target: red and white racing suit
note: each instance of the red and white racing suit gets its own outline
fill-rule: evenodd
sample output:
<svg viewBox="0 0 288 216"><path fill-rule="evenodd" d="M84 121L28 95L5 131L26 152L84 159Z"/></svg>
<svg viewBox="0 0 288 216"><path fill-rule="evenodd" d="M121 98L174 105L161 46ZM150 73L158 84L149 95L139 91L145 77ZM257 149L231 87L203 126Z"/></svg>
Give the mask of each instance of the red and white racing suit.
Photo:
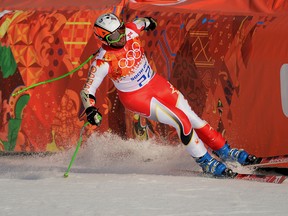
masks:
<svg viewBox="0 0 288 216"><path fill-rule="evenodd" d="M186 145L187 150L191 156L197 158L203 156L207 151L203 143L205 143L214 150L220 149L225 143L224 138L208 124L194 113L188 103L180 92L170 83L162 77L153 71L145 55L139 39L139 33L145 28L145 23L140 19L126 25L126 38L127 42L123 49L114 49L104 45L99 49L89 71L88 79L81 93L81 96L85 109L95 104L96 100L94 96L97 88L99 87L105 76L108 76L113 82L118 91L120 100L126 108L143 116L159 122L173 126L177 131L182 143Z"/></svg>

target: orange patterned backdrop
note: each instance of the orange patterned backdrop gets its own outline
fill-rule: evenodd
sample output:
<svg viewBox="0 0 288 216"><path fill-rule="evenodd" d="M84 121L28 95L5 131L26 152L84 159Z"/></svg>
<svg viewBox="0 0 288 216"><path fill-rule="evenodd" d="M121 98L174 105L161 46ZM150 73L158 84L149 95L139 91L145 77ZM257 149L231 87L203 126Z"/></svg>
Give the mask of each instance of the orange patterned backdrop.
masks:
<svg viewBox="0 0 288 216"><path fill-rule="evenodd" d="M4 6L0 4L0 70L0 80L1 84L0 99L1 116L0 121L0 151L43 152L65 150L76 144L80 129L85 121L84 111L78 95L86 79L89 63L68 77L48 84L42 85L14 97L12 93L25 86L60 76L76 68L98 49L100 44L93 35L92 26L97 16L105 12L114 12L127 21L131 21L137 16L151 16L157 19L158 25L155 31L141 33L147 56L156 71L167 78L186 96L195 112L216 128L236 147L242 147L255 154L262 156L288 154L288 136L286 127L288 120L283 111L281 94L280 77L281 66L287 62L288 52L287 28L288 16L284 12L288 7L285 1L260 1L256 4L249 4L249 1L234 1L239 7L233 9L228 1L173 0L167 1L134 1L116 0L107 5L104 0L97 2L98 8L92 0L77 9L77 5L43 5L39 7L28 0L21 3L12 4L11 0ZM119 101L115 89L107 78L97 92L98 104L104 118L102 127L88 126L88 134L97 131L103 132L108 130L123 137L132 137L140 139L148 139L152 137L169 140L171 144L178 145L179 141L173 128L140 117L136 114L126 111Z"/></svg>

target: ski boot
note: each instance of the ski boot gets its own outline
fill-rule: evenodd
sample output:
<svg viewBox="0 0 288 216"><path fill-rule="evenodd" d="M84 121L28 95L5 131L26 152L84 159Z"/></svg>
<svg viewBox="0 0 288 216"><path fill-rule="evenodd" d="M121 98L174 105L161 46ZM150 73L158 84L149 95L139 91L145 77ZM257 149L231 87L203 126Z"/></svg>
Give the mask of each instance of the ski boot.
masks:
<svg viewBox="0 0 288 216"><path fill-rule="evenodd" d="M236 161L242 165L247 165L256 163L257 159L258 158L254 155L248 154L245 150L241 149L231 148L230 147L226 142L225 144L221 149L212 152L215 154L224 161Z"/></svg>
<svg viewBox="0 0 288 216"><path fill-rule="evenodd" d="M207 152L204 156L201 157L196 159L196 161L200 166L202 169L204 173L209 173L215 176L215 177L219 177L223 176L228 177L233 175L233 171L231 169L227 168L225 164L219 161L218 161L214 158Z"/></svg>

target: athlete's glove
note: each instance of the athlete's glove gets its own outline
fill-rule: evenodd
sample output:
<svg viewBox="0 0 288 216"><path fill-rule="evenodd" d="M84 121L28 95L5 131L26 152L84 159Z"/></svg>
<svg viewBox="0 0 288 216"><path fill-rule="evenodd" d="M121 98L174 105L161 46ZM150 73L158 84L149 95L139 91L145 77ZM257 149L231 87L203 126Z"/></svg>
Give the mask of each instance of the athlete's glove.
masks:
<svg viewBox="0 0 288 216"><path fill-rule="evenodd" d="M147 26L145 26L145 30L147 31L151 31L149 30L153 31L157 26L157 21L155 20L151 17L146 17L144 18L148 19L150 24Z"/></svg>
<svg viewBox="0 0 288 216"><path fill-rule="evenodd" d="M102 116L98 111L98 109L93 106L88 107L85 111L86 115L87 115L87 119L90 124L100 126L102 120Z"/></svg>

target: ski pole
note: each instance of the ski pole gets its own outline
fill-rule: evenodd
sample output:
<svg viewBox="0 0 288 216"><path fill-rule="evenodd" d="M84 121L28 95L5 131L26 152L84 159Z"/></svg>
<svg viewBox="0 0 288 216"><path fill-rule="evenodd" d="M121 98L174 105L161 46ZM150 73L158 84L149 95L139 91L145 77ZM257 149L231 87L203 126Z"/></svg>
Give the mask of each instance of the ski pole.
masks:
<svg viewBox="0 0 288 216"><path fill-rule="evenodd" d="M30 89L37 87L37 86L53 82L59 80L68 76L73 73L74 73L84 66L89 60L90 62L90 58L91 60L95 54L92 54L89 58L77 67L72 70L69 72L58 77L56 77L52 79L36 83L31 85L16 92L11 95L14 96L15 96Z"/></svg>
<svg viewBox="0 0 288 216"><path fill-rule="evenodd" d="M86 122L82 127L81 130L79 140L78 140L76 148L70 162L68 167L65 173L64 172L64 177L67 178L69 174L71 167L75 159L77 154L82 142L82 137L84 130L84 129L89 123L90 122Z"/></svg>

